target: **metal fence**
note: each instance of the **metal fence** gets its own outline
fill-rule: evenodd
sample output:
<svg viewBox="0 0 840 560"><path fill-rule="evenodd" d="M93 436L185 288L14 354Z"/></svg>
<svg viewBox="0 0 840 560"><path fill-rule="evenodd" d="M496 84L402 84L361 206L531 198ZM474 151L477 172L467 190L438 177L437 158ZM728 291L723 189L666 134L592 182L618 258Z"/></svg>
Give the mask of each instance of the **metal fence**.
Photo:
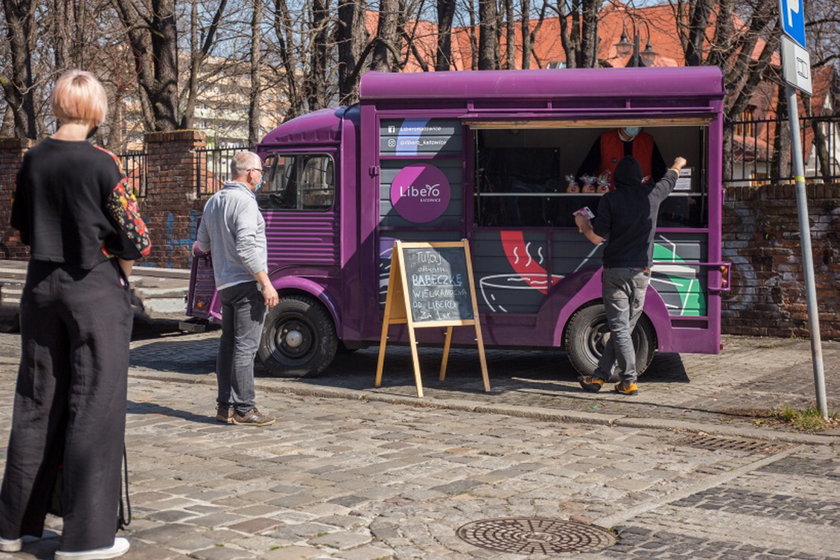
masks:
<svg viewBox="0 0 840 560"><path fill-rule="evenodd" d="M147 153L140 151L134 151L118 155L129 185L133 190L134 194L139 198L145 198L147 193Z"/></svg>
<svg viewBox="0 0 840 560"><path fill-rule="evenodd" d="M794 180L794 175L790 162L790 134L787 118L732 121L725 123L726 132L732 137L731 149L724 156L726 165L724 183L754 186ZM840 178L840 116L822 117L800 117L800 139L802 143L806 182L837 182ZM784 167L777 159L784 155Z"/></svg>
<svg viewBox="0 0 840 560"><path fill-rule="evenodd" d="M199 197L211 195L219 190L230 175L230 163L237 152L245 150L251 150L251 146L246 145L217 148L204 148L196 150L196 174L197 180L196 193Z"/></svg>

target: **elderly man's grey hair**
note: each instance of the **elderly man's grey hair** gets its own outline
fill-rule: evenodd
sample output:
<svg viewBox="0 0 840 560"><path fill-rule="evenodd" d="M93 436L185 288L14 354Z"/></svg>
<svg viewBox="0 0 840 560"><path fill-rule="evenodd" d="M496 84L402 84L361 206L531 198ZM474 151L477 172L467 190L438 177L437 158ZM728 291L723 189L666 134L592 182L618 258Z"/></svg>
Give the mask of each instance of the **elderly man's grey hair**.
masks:
<svg viewBox="0 0 840 560"><path fill-rule="evenodd" d="M250 169L262 169L262 162L260 158L256 153L248 151L242 151L235 154L230 164L230 168L231 178L234 180L242 176Z"/></svg>

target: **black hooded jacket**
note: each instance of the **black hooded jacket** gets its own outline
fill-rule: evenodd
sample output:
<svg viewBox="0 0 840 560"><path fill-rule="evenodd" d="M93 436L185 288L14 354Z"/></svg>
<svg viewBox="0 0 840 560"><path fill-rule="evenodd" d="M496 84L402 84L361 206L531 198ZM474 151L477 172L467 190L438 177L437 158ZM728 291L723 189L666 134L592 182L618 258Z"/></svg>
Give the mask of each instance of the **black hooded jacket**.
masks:
<svg viewBox="0 0 840 560"><path fill-rule="evenodd" d="M674 189L678 175L675 171L669 169L660 181L652 186L641 185L642 175L641 166L632 156L625 156L617 165L614 177L617 188L601 197L593 224L594 233L606 239L603 260L604 268L649 268L652 263L652 251L658 213L660 204Z"/></svg>

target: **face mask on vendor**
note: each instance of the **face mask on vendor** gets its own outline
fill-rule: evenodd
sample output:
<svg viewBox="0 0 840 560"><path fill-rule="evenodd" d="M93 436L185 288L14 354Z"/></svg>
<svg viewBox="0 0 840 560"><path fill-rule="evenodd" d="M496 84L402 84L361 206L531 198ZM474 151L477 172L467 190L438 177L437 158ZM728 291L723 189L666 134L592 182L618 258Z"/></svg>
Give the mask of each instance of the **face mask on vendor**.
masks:
<svg viewBox="0 0 840 560"><path fill-rule="evenodd" d="M641 131L641 127L636 126L632 127L626 127L619 129L619 135L624 142L629 142L633 140L639 133Z"/></svg>

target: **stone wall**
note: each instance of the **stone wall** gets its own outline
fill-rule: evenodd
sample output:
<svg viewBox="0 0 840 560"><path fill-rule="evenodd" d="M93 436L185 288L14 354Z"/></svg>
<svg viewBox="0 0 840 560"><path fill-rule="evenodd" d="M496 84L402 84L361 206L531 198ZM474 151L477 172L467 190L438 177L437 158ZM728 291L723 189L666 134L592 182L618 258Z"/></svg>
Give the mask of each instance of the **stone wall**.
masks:
<svg viewBox="0 0 840 560"><path fill-rule="evenodd" d="M780 185L758 188L727 188L723 227L723 259L733 263L732 290L726 297L723 306L723 331L732 334L767 336L808 336L808 321L802 256L794 185ZM806 186L821 334L824 339L840 339L840 185L810 185Z"/></svg>

